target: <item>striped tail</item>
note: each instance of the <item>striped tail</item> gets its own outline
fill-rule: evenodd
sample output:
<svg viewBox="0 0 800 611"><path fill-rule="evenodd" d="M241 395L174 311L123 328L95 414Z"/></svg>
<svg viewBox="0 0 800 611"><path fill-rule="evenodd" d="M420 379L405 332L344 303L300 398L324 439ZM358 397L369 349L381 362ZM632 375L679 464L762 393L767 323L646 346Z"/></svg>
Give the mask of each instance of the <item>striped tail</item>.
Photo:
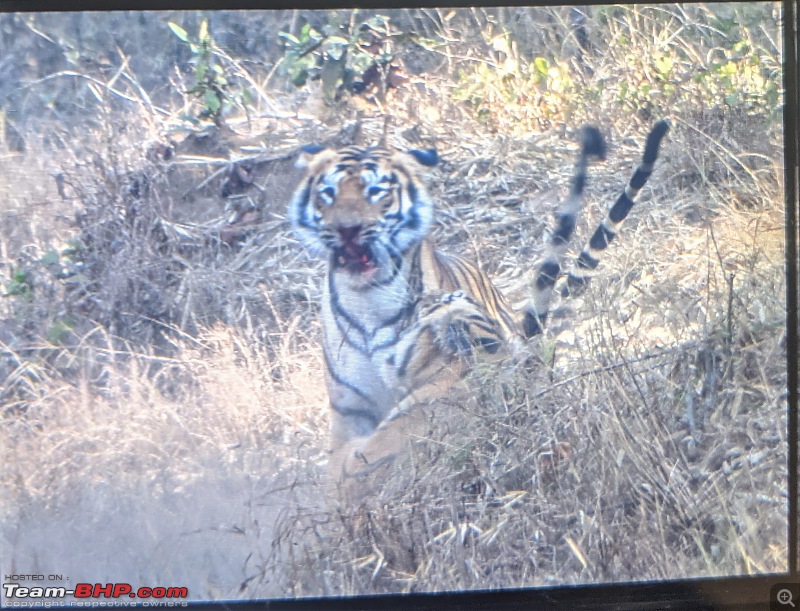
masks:
<svg viewBox="0 0 800 611"><path fill-rule="evenodd" d="M647 138L642 162L636 170L628 185L610 209L606 217L598 226L591 238L578 257L574 268L568 273L566 282L561 292L562 296L576 295L583 291L591 278L592 273L598 266L603 252L617 235L618 229L634 205L636 197L651 175L658 155L661 142L669 129L668 123L663 120L656 123Z"/></svg>
<svg viewBox="0 0 800 611"><path fill-rule="evenodd" d="M556 225L549 242L547 256L540 265L537 272L531 304L526 307L522 324L524 335L530 337L540 334L547 317L548 307L554 291L555 284L561 274L562 261L569 242L574 232L586 182L589 161L593 158L604 160L606 152L605 142L599 130L593 126L585 126L582 130L582 144L570 193L556 214Z"/></svg>
<svg viewBox="0 0 800 611"><path fill-rule="evenodd" d="M556 228L551 239L548 256L539 267L535 284L533 304L526 310L522 328L527 338L540 334L546 321L556 282L561 274L561 264L569 239L574 231L586 178L586 167L590 156L604 158L605 146L602 137L596 128L588 127L584 129L583 147L577 166L573 187L566 202L556 214ZM580 293L588 283L594 270L598 267L602 253L616 236L619 227L633 207L636 197L652 173L662 139L669 129L668 123L662 120L656 123L647 138L643 159L626 188L620 195L579 256L573 269L568 272L566 281L560 292L563 297Z"/></svg>

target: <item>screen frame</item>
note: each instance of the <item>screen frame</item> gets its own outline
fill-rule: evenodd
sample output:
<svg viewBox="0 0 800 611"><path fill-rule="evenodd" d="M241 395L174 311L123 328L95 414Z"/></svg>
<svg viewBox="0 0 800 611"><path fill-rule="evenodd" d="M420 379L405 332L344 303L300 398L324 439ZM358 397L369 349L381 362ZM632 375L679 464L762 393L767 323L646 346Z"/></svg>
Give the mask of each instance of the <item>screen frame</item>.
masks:
<svg viewBox="0 0 800 611"><path fill-rule="evenodd" d="M767 575L616 584L589 585L433 594L418 594L260 601L233 601L210 603L190 603L191 607L206 606L248 609L442 609L525 609L531 608L640 610L645 609L763 609L776 608L770 601L770 588L785 582L800 583L798 536L800 532L798 509L798 372L800 365L798 334L798 274L800 270L798 255L798 102L800 95L797 34L800 29L800 13L797 0L782 0L784 71L784 130L787 305L788 454L789 494L787 573ZM471 6L547 6L577 4L569 1L554 2L539 0L535 2L484 0L477 2L465 2L418 0L313 0L300 6L296 0L234 0L223 3L218 0L169 0L165 2L150 0L111 2L107 0L72 0L56 3L52 0L0 0L0 12L135 11L165 10L312 9L457 7ZM580 5L598 5L607 3L588 1Z"/></svg>

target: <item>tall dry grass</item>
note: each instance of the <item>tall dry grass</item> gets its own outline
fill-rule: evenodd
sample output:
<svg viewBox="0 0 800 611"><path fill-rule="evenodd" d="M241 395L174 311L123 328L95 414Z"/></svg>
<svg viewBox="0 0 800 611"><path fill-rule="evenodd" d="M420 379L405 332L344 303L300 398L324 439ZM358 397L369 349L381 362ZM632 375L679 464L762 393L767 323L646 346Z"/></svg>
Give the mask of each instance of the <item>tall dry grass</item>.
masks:
<svg viewBox="0 0 800 611"><path fill-rule="evenodd" d="M392 18L441 45L401 47L401 56L420 71L410 85L365 104L348 98L326 107L316 84L297 92L273 69L230 54L220 62L257 90L249 117L226 116L223 127L191 127L183 115L196 113L188 74L173 70L149 93L125 59L111 54L121 76L88 66L77 76L29 80L30 107L45 118L12 124L24 138L22 150L6 136L0 144L1 250L6 298L0 300L1 499L2 571L60 573L80 581L125 581L139 585L186 585L193 600L492 588L760 573L785 570L787 491L785 294L780 131L763 82L748 76L748 97L727 103L724 89L679 81L686 69L714 71L708 51L745 39L757 51L769 78L771 22L762 14L763 35L742 17L728 33L708 25L738 8L697 6L600 9L587 15L586 32L598 52L580 49L568 9L401 12ZM596 121L612 141L609 162L591 169L580 235L584 239L630 176L650 123L665 114L673 123L655 174L585 295L563 303L548 333L528 346L535 366L486 366L473 375L474 397L458 405L442 402L439 432L448 444L419 443L377 493L359 504L342 504L322 478L327 457L327 409L318 339L322 265L309 259L290 235L284 209L297 177L291 159L299 144L377 142L385 133L393 146L437 146L444 160L430 182L439 206L434 236L441 249L478 261L514 301L522 300L551 215L568 185L575 148L570 135L581 122ZM630 58L678 59L672 79ZM558 69L550 81L540 81L528 68L540 56ZM302 26L303 15L274 14L274 29ZM518 80L497 78L497 66L518 68ZM70 28L44 20L63 45ZM26 49L40 52L38 33L26 32ZM220 14L218 27L239 23L236 16ZM608 83L629 83L625 97ZM47 95L62 97L61 106L46 105ZM23 67L19 49L7 55Z"/></svg>

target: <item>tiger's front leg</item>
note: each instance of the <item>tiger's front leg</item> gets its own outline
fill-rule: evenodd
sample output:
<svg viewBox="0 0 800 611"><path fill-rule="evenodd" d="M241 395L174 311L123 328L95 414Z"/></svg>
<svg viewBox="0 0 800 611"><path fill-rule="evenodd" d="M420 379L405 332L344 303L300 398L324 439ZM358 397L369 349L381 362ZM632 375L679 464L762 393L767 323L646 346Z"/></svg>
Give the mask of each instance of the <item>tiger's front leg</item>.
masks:
<svg viewBox="0 0 800 611"><path fill-rule="evenodd" d="M504 343L499 325L488 315L483 306L462 291L455 291L444 295L421 307L418 319L403 335L398 343L394 354L383 364L382 375L386 385L394 389L397 405L390 416L395 413L401 413L417 403L433 400L450 395L453 388L458 386L479 360L493 359L501 354Z"/></svg>
<svg viewBox="0 0 800 611"><path fill-rule="evenodd" d="M331 460L333 469L348 489L351 496L361 497L383 479L383 472L389 468L399 454L406 452L413 443L427 441L447 433L449 417L454 416L459 396L469 396L464 378L478 362L496 359L504 353L504 344L499 326L477 302L461 291L446 294L426 305L420 306L418 318L402 335L393 354L386 359L382 367L383 382L395 393L396 405L371 435L353 440L338 450Z"/></svg>

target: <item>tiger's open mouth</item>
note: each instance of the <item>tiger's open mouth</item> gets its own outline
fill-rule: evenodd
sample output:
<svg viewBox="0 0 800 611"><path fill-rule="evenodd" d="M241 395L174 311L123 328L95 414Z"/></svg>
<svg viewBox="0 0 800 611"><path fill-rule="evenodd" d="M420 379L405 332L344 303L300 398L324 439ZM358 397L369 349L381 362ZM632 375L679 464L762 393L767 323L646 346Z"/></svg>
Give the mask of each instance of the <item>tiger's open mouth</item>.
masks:
<svg viewBox="0 0 800 611"><path fill-rule="evenodd" d="M377 264L372 251L369 245L351 242L335 248L333 260L336 267L340 269L344 269L352 274L364 274L376 270Z"/></svg>

